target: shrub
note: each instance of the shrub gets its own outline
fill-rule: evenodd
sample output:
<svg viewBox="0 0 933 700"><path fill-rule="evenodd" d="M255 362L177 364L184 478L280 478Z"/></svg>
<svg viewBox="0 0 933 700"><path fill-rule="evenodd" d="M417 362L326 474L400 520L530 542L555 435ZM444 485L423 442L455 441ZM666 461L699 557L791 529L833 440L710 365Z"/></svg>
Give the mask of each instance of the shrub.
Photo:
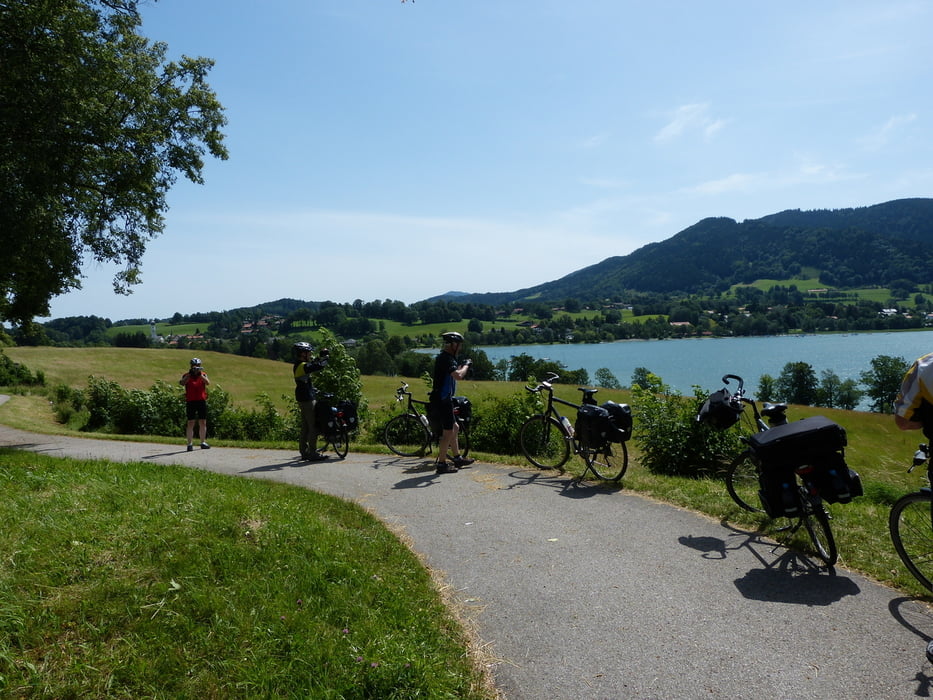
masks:
<svg viewBox="0 0 933 700"><path fill-rule="evenodd" d="M34 374L25 366L19 363L14 362L4 353L0 349L0 386L40 386L45 384L44 372L38 371Z"/></svg>
<svg viewBox="0 0 933 700"><path fill-rule="evenodd" d="M708 395L695 385L693 397L685 397L673 391L655 375L649 373L644 379L647 386L633 385L634 439L641 452L640 462L652 472L658 474L694 477L714 475L721 470L724 462L729 461L744 448L737 429L718 431L698 422L695 417Z"/></svg>
<svg viewBox="0 0 933 700"><path fill-rule="evenodd" d="M485 398L474 409L471 430L471 449L489 453L515 455L521 452L516 438L522 425L529 415L541 412L544 408L539 395L530 393L522 388L518 393L502 398Z"/></svg>

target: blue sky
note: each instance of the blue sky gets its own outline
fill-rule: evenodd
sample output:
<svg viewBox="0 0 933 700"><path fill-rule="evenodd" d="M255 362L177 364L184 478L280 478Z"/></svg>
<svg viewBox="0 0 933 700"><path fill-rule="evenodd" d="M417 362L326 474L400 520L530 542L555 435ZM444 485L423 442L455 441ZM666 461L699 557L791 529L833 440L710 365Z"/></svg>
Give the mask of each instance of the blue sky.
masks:
<svg viewBox="0 0 933 700"><path fill-rule="evenodd" d="M112 294L112 267L89 264L83 289L52 300L52 316L95 315L121 319L229 309L287 297L309 300L395 299L409 303L451 290L510 291L559 278L583 267L672 236L705 217L755 218L783 210L865 206L899 198L933 196L933 3L918 0L749 2L741 0L631 2L627 0L415 0L160 0L143 4L144 34L169 44L169 56L200 55L217 61L209 80L227 111L230 160L208 162L203 186L180 181L170 194L165 233L150 243L143 265L143 282L128 298Z"/></svg>

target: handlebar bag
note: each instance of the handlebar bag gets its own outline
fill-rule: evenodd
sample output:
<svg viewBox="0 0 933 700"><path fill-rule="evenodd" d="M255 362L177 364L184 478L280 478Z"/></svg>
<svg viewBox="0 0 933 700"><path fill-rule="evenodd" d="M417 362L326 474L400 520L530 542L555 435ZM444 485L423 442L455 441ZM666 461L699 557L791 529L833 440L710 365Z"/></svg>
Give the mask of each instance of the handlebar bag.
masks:
<svg viewBox="0 0 933 700"><path fill-rule="evenodd" d="M805 464L811 464L835 452L841 452L847 443L846 432L843 428L824 416L814 416L806 418L751 435L749 439L750 445L761 461L765 469L795 468Z"/></svg>
<svg viewBox="0 0 933 700"><path fill-rule="evenodd" d="M602 404L602 407L608 411L611 424L616 430L610 431L606 438L612 442L621 442L626 441L631 438L633 422L631 410L630 406L626 404L619 404L612 401L608 401Z"/></svg>
<svg viewBox="0 0 933 700"><path fill-rule="evenodd" d="M724 388L710 394L700 409L697 415L697 421L709 424L715 430L726 430L739 421L743 411L741 402L736 403L728 390Z"/></svg>

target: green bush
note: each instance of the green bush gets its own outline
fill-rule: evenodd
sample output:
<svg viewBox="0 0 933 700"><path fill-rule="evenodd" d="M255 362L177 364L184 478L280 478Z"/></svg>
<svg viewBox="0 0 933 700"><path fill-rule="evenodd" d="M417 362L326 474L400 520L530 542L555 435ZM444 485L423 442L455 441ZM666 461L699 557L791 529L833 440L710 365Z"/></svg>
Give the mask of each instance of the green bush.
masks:
<svg viewBox="0 0 933 700"><path fill-rule="evenodd" d="M25 366L19 363L14 362L0 349L0 386L41 386L45 384L45 379L43 371L38 371L34 374Z"/></svg>
<svg viewBox="0 0 933 700"><path fill-rule="evenodd" d="M496 454L514 455L521 454L517 439L521 426L530 415L543 411L545 407L540 396L521 389L518 393L502 398L487 398L474 407L471 429L471 449Z"/></svg>
<svg viewBox="0 0 933 700"><path fill-rule="evenodd" d="M692 477L711 476L721 471L724 463L729 461L744 448L738 429L717 431L695 419L708 394L695 385L693 397L685 397L673 391L655 375L649 373L643 386L633 385L634 440L641 451L640 463L653 473L667 475Z"/></svg>

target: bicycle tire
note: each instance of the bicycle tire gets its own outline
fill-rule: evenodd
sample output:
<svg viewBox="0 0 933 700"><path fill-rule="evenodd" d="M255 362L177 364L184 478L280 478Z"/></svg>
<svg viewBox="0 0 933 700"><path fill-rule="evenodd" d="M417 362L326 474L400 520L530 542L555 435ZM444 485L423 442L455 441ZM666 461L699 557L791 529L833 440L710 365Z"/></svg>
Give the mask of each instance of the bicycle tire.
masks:
<svg viewBox="0 0 933 700"><path fill-rule="evenodd" d="M816 554L828 567L832 567L838 560L838 551L829 521L829 516L821 500L810 496L806 488L800 485L800 495L802 507L801 518L813 545Z"/></svg>
<svg viewBox="0 0 933 700"><path fill-rule="evenodd" d="M889 515L889 529L893 544L901 560L913 576L927 589L933 591L933 520L930 512L933 507L933 494L927 491L910 493L902 497L893 505Z"/></svg>
<svg viewBox="0 0 933 700"><path fill-rule="evenodd" d="M468 456L471 448L470 427L468 423L459 422L460 429L458 432L458 445L460 449L460 455L464 457Z"/></svg>
<svg viewBox="0 0 933 700"><path fill-rule="evenodd" d="M338 430L338 432L330 437L330 442L336 455L341 459L345 458L348 452L349 440L349 434L347 429L345 426L341 426Z"/></svg>
<svg viewBox="0 0 933 700"><path fill-rule="evenodd" d="M527 419L521 427L519 433L519 443L523 454L534 466L544 469L560 469L568 461L570 454L570 445L562 427L557 420L539 413Z"/></svg>
<svg viewBox="0 0 933 700"><path fill-rule="evenodd" d="M753 462L751 450L746 450L738 455L730 465L726 474L726 486L729 494L735 503L747 511L758 513L766 512L761 506L759 493L760 487L758 466Z"/></svg>
<svg viewBox="0 0 933 700"><path fill-rule="evenodd" d="M393 417L386 425L383 432L384 442L388 449L399 456L408 457L423 456L426 452L431 436L419 418L412 414L404 414Z"/></svg>
<svg viewBox="0 0 933 700"><path fill-rule="evenodd" d="M589 469L599 478L608 481L618 481L627 472L628 460L627 448L624 442L615 443L607 442L597 448L584 447L583 458Z"/></svg>

